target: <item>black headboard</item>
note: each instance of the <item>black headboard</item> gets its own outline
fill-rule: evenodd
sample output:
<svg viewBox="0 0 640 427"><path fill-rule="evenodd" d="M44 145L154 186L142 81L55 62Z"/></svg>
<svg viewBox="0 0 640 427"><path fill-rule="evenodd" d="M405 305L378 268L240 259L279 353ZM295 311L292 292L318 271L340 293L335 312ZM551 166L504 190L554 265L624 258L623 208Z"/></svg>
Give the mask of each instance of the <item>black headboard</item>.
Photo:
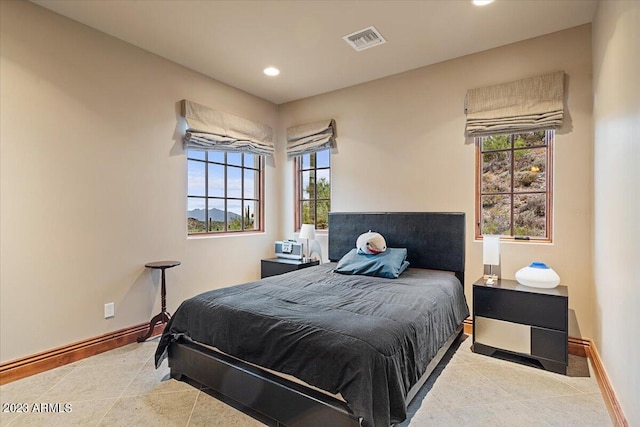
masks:
<svg viewBox="0 0 640 427"><path fill-rule="evenodd" d="M410 212L402 213L389 212L385 213L348 213L334 212L329 214L329 260L338 261L341 257L354 248L357 237L361 234L370 230L381 234L385 239L388 247L407 248L410 267L450 271L454 272L464 287L465 249L465 213Z"/></svg>

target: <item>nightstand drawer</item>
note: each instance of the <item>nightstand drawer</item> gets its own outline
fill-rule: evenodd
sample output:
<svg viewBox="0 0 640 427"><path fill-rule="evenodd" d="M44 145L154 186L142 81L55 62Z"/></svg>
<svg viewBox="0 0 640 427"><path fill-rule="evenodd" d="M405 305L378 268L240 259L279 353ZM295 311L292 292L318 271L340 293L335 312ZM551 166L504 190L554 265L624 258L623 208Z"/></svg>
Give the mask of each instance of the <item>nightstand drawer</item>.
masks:
<svg viewBox="0 0 640 427"><path fill-rule="evenodd" d="M554 296L534 293L511 291L498 288L482 287L474 287L473 305L474 314L479 316L556 330L565 331L567 323L568 303L566 298L559 298Z"/></svg>
<svg viewBox="0 0 640 427"><path fill-rule="evenodd" d="M567 334L563 332L493 319L476 316L474 320L474 338L476 343L513 352L566 363L567 359Z"/></svg>
<svg viewBox="0 0 640 427"><path fill-rule="evenodd" d="M568 335L564 332L547 329L532 327L531 330L531 353L538 357L568 363Z"/></svg>
<svg viewBox="0 0 640 427"><path fill-rule="evenodd" d="M526 325L477 316L474 319L474 326L475 342L496 348L507 350L523 354L531 354L532 350L531 327Z"/></svg>
<svg viewBox="0 0 640 427"><path fill-rule="evenodd" d="M283 258L272 258L270 259L265 259L261 260L261 278L264 278L272 276L294 271L301 269L319 265L319 261L307 260L308 261L298 260L294 260Z"/></svg>

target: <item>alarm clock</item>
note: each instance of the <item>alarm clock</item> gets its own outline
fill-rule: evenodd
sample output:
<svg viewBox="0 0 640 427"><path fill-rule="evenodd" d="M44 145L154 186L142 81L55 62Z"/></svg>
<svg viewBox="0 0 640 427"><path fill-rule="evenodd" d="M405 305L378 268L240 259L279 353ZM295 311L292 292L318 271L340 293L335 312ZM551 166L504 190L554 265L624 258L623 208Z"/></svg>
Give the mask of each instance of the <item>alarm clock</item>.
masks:
<svg viewBox="0 0 640 427"><path fill-rule="evenodd" d="M284 241L275 241L275 252L277 257L282 258L298 260L303 260L303 245L294 240L286 240Z"/></svg>

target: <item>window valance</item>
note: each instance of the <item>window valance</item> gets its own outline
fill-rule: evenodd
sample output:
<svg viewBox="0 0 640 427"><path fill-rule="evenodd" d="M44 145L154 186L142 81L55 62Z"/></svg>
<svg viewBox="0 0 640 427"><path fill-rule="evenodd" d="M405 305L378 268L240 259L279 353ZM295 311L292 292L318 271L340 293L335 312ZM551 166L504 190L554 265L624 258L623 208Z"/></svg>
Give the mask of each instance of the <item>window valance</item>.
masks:
<svg viewBox="0 0 640 427"><path fill-rule="evenodd" d="M329 148L335 148L336 144L336 126L333 118L321 121L290 127L287 130L287 154L290 158L300 155L314 152Z"/></svg>
<svg viewBox="0 0 640 427"><path fill-rule="evenodd" d="M213 109L187 100L183 100L182 111L183 116L186 120L188 128L184 136L185 147L189 149L212 150L244 152L270 156L274 153L273 136L273 129L267 125L255 123L251 121L231 114L218 111Z"/></svg>
<svg viewBox="0 0 640 427"><path fill-rule="evenodd" d="M564 101L564 71L558 71L553 73L492 86L469 90L466 95L465 110L467 116L465 133L466 137L471 137L535 131L545 129L554 129L559 127L563 124Z"/></svg>

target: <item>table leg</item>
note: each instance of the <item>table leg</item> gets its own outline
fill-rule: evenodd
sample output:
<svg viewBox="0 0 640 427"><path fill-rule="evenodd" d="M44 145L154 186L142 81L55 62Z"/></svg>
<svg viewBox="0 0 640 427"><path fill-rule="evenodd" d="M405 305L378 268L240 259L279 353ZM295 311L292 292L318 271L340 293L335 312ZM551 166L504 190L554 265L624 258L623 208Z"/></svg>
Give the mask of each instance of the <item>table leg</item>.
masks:
<svg viewBox="0 0 640 427"><path fill-rule="evenodd" d="M161 271L161 313L167 312L166 311L166 290L165 269L164 267Z"/></svg>
<svg viewBox="0 0 640 427"><path fill-rule="evenodd" d="M141 336L137 338L137 342L143 342L147 340L152 334L156 325L160 323L168 323L172 316L167 312L166 307L166 289L165 272L165 268L161 268L161 312L152 318L149 324L149 329L146 334Z"/></svg>
<svg viewBox="0 0 640 427"><path fill-rule="evenodd" d="M171 318L169 312L163 311L152 318L149 324L149 329L146 334L141 336L137 338L137 342L143 342L147 340L152 334L156 325L164 323L164 324L168 323Z"/></svg>

